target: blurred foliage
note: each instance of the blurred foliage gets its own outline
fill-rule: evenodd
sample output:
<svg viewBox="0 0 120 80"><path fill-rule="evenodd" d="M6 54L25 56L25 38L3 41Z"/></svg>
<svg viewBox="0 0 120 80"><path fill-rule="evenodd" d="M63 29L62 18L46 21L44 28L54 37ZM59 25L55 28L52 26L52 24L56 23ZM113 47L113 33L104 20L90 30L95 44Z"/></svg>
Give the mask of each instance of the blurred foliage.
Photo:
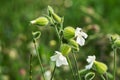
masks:
<svg viewBox="0 0 120 80"><path fill-rule="evenodd" d="M117 33L118 35L120 31L119 26L120 28L120 0L1 0L0 3L0 80L27 80L29 76L29 54L31 53L35 53L34 51L34 47L32 41L32 31L40 30L42 34L40 40L38 41L39 47L39 51L42 58L43 64L45 68L45 70L51 70L53 63L50 62L50 56L53 55L55 50L58 50L59 46L57 44L58 39L53 28L48 26L43 28L29 25L29 21L30 21L46 13L46 9L48 5L51 5L60 16L64 16L65 20L64 26L66 26L83 27L89 36L89 37L85 46L81 48L79 53L77 57L78 61L79 69L83 69L86 64L86 59L88 55L92 55L94 54L96 55L98 60L105 62L108 66L109 68L108 72L112 72L113 68L113 63L112 61L113 57L113 53L109 43L108 34L112 34ZM71 79L70 75L68 68L64 67L62 68L58 68L55 75L55 79L58 80L69 80ZM33 79L36 80L40 80L40 74L41 74L39 66L38 61L34 55L33 62ZM119 79L120 77L120 65L118 65L117 76ZM120 62L119 55L117 57L117 63L119 63ZM99 75L98 78L96 76L96 80L99 80Z"/></svg>

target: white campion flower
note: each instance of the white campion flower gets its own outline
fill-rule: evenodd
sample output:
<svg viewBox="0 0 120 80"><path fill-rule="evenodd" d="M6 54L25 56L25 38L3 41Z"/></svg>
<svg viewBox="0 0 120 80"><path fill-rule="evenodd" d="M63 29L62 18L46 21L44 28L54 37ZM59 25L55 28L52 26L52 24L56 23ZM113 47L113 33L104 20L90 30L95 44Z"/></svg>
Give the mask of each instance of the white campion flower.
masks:
<svg viewBox="0 0 120 80"><path fill-rule="evenodd" d="M75 31L76 42L81 46L83 46L85 44L85 40L88 36L84 31L83 33L82 29L77 27Z"/></svg>
<svg viewBox="0 0 120 80"><path fill-rule="evenodd" d="M68 65L68 63L66 57L63 56L61 52L55 51L56 55L55 55L49 58L51 58L51 61L56 61L56 66L59 67L62 65Z"/></svg>
<svg viewBox="0 0 120 80"><path fill-rule="evenodd" d="M86 66L84 67L87 69L91 69L96 58L94 55L92 56L88 56L87 61L89 64Z"/></svg>

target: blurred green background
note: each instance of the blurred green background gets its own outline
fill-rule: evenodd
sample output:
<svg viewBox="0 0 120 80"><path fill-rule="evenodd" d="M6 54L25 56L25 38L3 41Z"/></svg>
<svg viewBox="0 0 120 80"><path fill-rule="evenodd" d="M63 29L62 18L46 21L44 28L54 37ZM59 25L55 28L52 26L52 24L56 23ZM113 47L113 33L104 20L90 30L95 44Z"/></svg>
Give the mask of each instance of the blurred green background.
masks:
<svg viewBox="0 0 120 80"><path fill-rule="evenodd" d="M46 14L47 6L49 5L53 7L56 13L65 18L64 27L69 26L77 27L81 27L86 31L89 36L87 40L86 44L84 47L80 47L80 51L79 54L75 54L77 55L79 69L83 69L86 64L87 64L86 59L88 55L93 55L93 54L97 56L97 60L101 61L108 65L109 69L107 71L112 73L113 69L113 53L111 48L110 43L108 38L109 34L116 34L114 33L120 34L120 0L1 0L0 3L0 80L28 80L29 76L29 57L30 53L35 53L32 41L32 36L31 32L33 31L40 30L42 33L40 40L38 41L39 45L39 51L42 58L42 62L45 69L45 71L51 71L52 68L53 70L53 64L55 64L50 61L50 56L53 55L55 50L59 50L59 46L57 44L58 38L57 40L57 35L55 35L55 33L54 29L48 26L46 27L41 27L31 26L29 22L34 19L45 14ZM68 67L61 67L56 70L55 76L55 80L71 80L71 74L68 69ZM38 62L38 60L35 55L32 62L33 64L33 80L41 80L41 75L40 68ZM117 64L117 75L118 80L120 79L120 64ZM120 63L119 55L119 51L118 49L117 59L117 63ZM98 75L95 80L101 80Z"/></svg>

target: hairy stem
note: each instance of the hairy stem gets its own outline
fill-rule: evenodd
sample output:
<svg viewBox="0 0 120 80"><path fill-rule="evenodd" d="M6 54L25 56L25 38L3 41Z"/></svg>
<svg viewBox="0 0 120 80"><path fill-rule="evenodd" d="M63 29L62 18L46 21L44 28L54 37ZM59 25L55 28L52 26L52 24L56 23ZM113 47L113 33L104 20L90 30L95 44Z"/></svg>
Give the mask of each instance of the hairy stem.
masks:
<svg viewBox="0 0 120 80"><path fill-rule="evenodd" d="M42 74L44 80L45 80L44 71L41 59L40 58L39 52L37 46L36 45L36 41L33 41L34 43L35 48L38 58L40 66L40 67Z"/></svg>
<svg viewBox="0 0 120 80"><path fill-rule="evenodd" d="M116 80L115 76L116 74L116 55L117 49L115 48L113 48L114 54L114 72L113 76L114 80Z"/></svg>
<svg viewBox="0 0 120 80"><path fill-rule="evenodd" d="M70 69L72 73L73 79L76 80L76 78L72 67L71 62L68 56L67 55L67 59L69 64Z"/></svg>
<svg viewBox="0 0 120 80"><path fill-rule="evenodd" d="M52 75L50 79L51 80L52 80L56 69L56 65L55 64L54 69L52 73Z"/></svg>
<svg viewBox="0 0 120 80"><path fill-rule="evenodd" d="M32 80L32 54L30 54L29 59L29 80Z"/></svg>
<svg viewBox="0 0 120 80"><path fill-rule="evenodd" d="M81 78L78 71L79 71L77 63L77 61L74 51L72 52L75 63L75 66L78 78L80 79L78 80L81 80Z"/></svg>
<svg viewBox="0 0 120 80"><path fill-rule="evenodd" d="M102 80L106 80L104 76L102 74L101 76Z"/></svg>

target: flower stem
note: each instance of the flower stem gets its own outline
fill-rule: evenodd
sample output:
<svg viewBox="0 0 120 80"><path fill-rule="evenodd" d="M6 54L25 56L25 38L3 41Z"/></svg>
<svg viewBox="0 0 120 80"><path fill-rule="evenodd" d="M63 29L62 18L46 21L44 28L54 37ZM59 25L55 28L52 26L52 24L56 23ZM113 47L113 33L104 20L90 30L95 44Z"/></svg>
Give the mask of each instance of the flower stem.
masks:
<svg viewBox="0 0 120 80"><path fill-rule="evenodd" d="M60 41L60 37L59 32L56 25L55 24L55 29L57 33L59 39Z"/></svg>
<svg viewBox="0 0 120 80"><path fill-rule="evenodd" d="M115 76L116 74L116 55L117 49L115 48L113 48L114 54L114 70L113 79L116 80Z"/></svg>
<svg viewBox="0 0 120 80"><path fill-rule="evenodd" d="M101 76L102 80L106 80L102 74Z"/></svg>
<svg viewBox="0 0 120 80"><path fill-rule="evenodd" d="M37 54L40 66L40 67L42 74L44 80L45 80L44 72L42 62L40 58L39 52L36 45L36 41L34 39L33 43L34 42L35 49Z"/></svg>
<svg viewBox="0 0 120 80"><path fill-rule="evenodd" d="M105 74L106 80L108 80L108 78L107 71Z"/></svg>
<svg viewBox="0 0 120 80"><path fill-rule="evenodd" d="M77 75L79 79L80 80L81 80L81 78L78 71L79 71L78 68L77 64L77 60L75 54L72 52L75 63Z"/></svg>
<svg viewBox="0 0 120 80"><path fill-rule="evenodd" d="M56 65L55 64L54 69L52 73L52 75L50 79L51 80L52 80L56 69Z"/></svg>
<svg viewBox="0 0 120 80"><path fill-rule="evenodd" d="M30 54L29 59L29 80L32 80L32 54Z"/></svg>
<svg viewBox="0 0 120 80"><path fill-rule="evenodd" d="M67 55L67 59L69 64L70 69L72 73L73 79L76 80L73 69L71 63L71 62L68 56Z"/></svg>

